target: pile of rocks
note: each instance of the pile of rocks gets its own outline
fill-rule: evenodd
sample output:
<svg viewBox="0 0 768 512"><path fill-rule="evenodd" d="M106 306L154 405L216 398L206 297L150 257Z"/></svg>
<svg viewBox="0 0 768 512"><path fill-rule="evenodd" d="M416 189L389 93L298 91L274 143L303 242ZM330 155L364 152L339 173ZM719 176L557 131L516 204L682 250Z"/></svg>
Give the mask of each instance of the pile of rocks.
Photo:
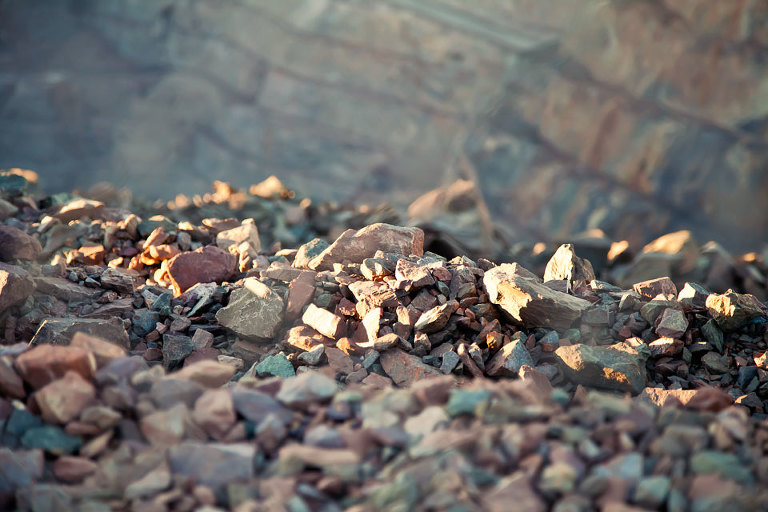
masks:
<svg viewBox="0 0 768 512"><path fill-rule="evenodd" d="M233 508L257 511L279 505L298 510L449 508L503 510L514 499L526 510L720 510L750 510L768 507L768 495L759 489L767 482L768 343L766 306L754 295L731 290L715 294L702 285L663 277L619 287L597 279L621 268L581 258L583 239L551 251L538 246L532 256L550 255L543 268L459 256L448 258L425 249L425 230L379 222L358 226L361 219L379 220L387 209L364 210L341 230L344 208L317 211L273 179L240 193L220 183L209 197L178 198L164 216L143 217L93 199L51 198L40 201L26 193L33 176L7 172L0 176L4 222L0 226L0 308L5 344L0 349L0 495L3 506L35 510L181 510ZM609 258L624 265L644 265L642 256L629 261L613 246ZM271 212L239 221L232 211ZM336 220L324 229L330 240L315 236L330 217ZM755 267L762 265L761 258L743 258ZM305 242L284 249L290 238Z"/></svg>

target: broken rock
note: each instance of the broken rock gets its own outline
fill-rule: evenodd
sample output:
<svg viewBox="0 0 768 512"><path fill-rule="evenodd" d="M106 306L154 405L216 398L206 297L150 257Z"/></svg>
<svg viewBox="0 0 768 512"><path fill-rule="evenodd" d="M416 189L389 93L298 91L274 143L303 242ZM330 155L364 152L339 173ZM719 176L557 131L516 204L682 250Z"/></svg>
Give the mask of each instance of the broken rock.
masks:
<svg viewBox="0 0 768 512"><path fill-rule="evenodd" d="M517 376L521 368L525 365L533 367L534 363L522 340L515 339L502 347L491 359L487 364L486 369L487 375L491 376L508 377Z"/></svg>
<svg viewBox="0 0 768 512"><path fill-rule="evenodd" d="M216 318L221 324L244 338L253 339L266 339L274 337L283 321L283 301L281 297L266 285L255 278L245 278L243 287L235 290L231 293L228 305L216 312Z"/></svg>
<svg viewBox="0 0 768 512"><path fill-rule="evenodd" d="M42 388L35 394L36 400L41 410L43 419L47 422L52 423L64 424L78 417L83 410L95 400L96 391L92 384L76 372L68 371L63 377L48 384Z"/></svg>
<svg viewBox="0 0 768 512"><path fill-rule="evenodd" d="M380 357L380 361L384 370L391 379L399 386L403 387L411 385L415 382L429 377L443 375L438 369L433 367L422 362L421 358L409 354L397 348L393 348L382 353Z"/></svg>
<svg viewBox="0 0 768 512"><path fill-rule="evenodd" d="M13 306L23 303L35 290L35 284L27 271L20 267L4 263L0 263L0 313Z"/></svg>
<svg viewBox="0 0 768 512"><path fill-rule="evenodd" d="M588 260L581 258L576 255L572 244L563 244L558 249L547 264L544 275L544 281L561 280L566 280L575 287L581 284L589 283L596 278L592 265Z"/></svg>
<svg viewBox="0 0 768 512"><path fill-rule="evenodd" d="M343 336L346 331L346 324L342 318L324 309L320 308L313 304L309 304L302 317L303 323L311 327L323 335L335 340Z"/></svg>
<svg viewBox="0 0 768 512"><path fill-rule="evenodd" d="M567 346L560 346L555 352L556 359L565 376L575 383L587 386L611 390L624 391L636 394L640 393L645 386L646 379L645 370L645 362L639 353L618 349L613 346L601 347L578 344Z"/></svg>
<svg viewBox="0 0 768 512"><path fill-rule="evenodd" d="M196 284L212 282L220 283L233 275L238 260L234 255L215 246L208 245L191 252L181 253L168 261L167 271L174 289L175 295L179 295Z"/></svg>
<svg viewBox="0 0 768 512"><path fill-rule="evenodd" d="M730 332L740 328L754 320L766 316L766 306L761 303L756 297L750 294L739 294L730 290L723 294L713 294L709 295L706 301L706 306L709 313L723 331Z"/></svg>
<svg viewBox="0 0 768 512"><path fill-rule="evenodd" d="M15 227L6 225L0 225L0 260L7 262L19 259L30 260L36 260L42 250L40 242L35 238L29 235L25 232Z"/></svg>
<svg viewBox="0 0 768 512"><path fill-rule="evenodd" d="M56 318L54 319L47 319L41 324L30 343L34 345L52 344L57 345L69 345L76 332L80 332L109 341L124 349L130 349L130 341L122 321L118 318L113 318L109 320L95 319Z"/></svg>

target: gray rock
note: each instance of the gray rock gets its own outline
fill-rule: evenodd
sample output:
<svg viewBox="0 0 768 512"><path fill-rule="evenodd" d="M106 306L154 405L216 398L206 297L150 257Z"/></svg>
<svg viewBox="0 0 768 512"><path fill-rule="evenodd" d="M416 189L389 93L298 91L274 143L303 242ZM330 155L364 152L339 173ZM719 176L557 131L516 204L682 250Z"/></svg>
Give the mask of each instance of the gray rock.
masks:
<svg viewBox="0 0 768 512"><path fill-rule="evenodd" d="M696 283L686 282L683 288L679 293L677 299L680 304L687 310L702 310L706 308L706 300L710 293L710 292L700 285Z"/></svg>
<svg viewBox="0 0 768 512"><path fill-rule="evenodd" d="M533 274L516 264L502 264L485 273L483 280L491 301L499 306L515 320L528 327L547 327L557 329L567 329L593 305L589 301L553 290L541 283Z"/></svg>
<svg viewBox="0 0 768 512"><path fill-rule="evenodd" d="M693 473L698 475L705 474L715 474L725 479L734 481L745 485L753 483L753 477L749 466L746 462L741 460L734 454L708 450L703 450L693 454L690 460L690 469Z"/></svg>
<svg viewBox="0 0 768 512"><path fill-rule="evenodd" d="M108 320L98 319L55 318L47 319L41 324L30 343L34 345L41 344L68 345L76 332L80 332L106 340L128 350L130 346L129 338L121 319L113 318Z"/></svg>
<svg viewBox="0 0 768 512"><path fill-rule="evenodd" d="M644 389L646 380L645 361L637 352L612 347L619 346L598 347L578 344L569 346L560 346L555 352L556 359L565 376L575 383L597 388L629 392L633 394L638 394Z"/></svg>
<svg viewBox="0 0 768 512"><path fill-rule="evenodd" d="M268 339L274 337L283 321L283 301L281 297L267 286L255 278L245 278L243 287L233 291L230 296L229 304L216 313L216 318L219 323L241 336L248 339Z"/></svg>
<svg viewBox="0 0 768 512"><path fill-rule="evenodd" d="M555 280L566 280L572 285L589 283L597 278L596 277L592 265L588 260L581 258L576 255L572 244L563 244L558 249L547 264L543 278L545 282Z"/></svg>
<svg viewBox="0 0 768 512"><path fill-rule="evenodd" d="M429 333L434 333L444 328L447 324L451 315L459 308L459 302L452 300L435 307L423 313L414 325L414 329L419 332Z"/></svg>
<svg viewBox="0 0 768 512"><path fill-rule="evenodd" d="M668 476L652 476L643 478L638 482L633 494L633 501L640 506L650 509L658 509L666 500L671 488L671 482Z"/></svg>
<svg viewBox="0 0 768 512"><path fill-rule="evenodd" d="M709 295L706 301L707 310L712 317L723 331L728 332L736 330L756 319L767 316L766 306L759 301L755 296L748 294L740 294L729 291L723 294L713 294Z"/></svg>
<svg viewBox="0 0 768 512"><path fill-rule="evenodd" d="M189 356L196 347L189 336L173 334L163 334L163 341L162 350L163 360L163 364L166 368L171 369L180 367L183 363L187 356Z"/></svg>
<svg viewBox="0 0 768 512"><path fill-rule="evenodd" d="M34 278L35 283L39 292L51 295L65 302L91 302L102 293L102 290L81 286L66 279L56 277L42 276Z"/></svg>
<svg viewBox="0 0 768 512"><path fill-rule="evenodd" d="M202 443L187 441L169 448L169 460L172 473L183 475L191 478L197 483L216 489L232 482L246 482L254 477L254 459L256 455L256 446L251 443L224 444L220 443Z"/></svg>
<svg viewBox="0 0 768 512"><path fill-rule="evenodd" d="M713 319L709 319L701 328L702 335L704 336L708 343L712 345L718 352L722 353L724 346L724 337L723 333L719 328Z"/></svg>
<svg viewBox="0 0 768 512"><path fill-rule="evenodd" d="M668 308L663 313L655 332L661 337L680 338L684 335L688 327L688 321L683 312L677 309Z"/></svg>
<svg viewBox="0 0 768 512"><path fill-rule="evenodd" d="M277 393L276 398L285 405L292 406L330 399L334 395L338 388L335 381L321 373L310 371L297 376L297 377L283 381L279 392Z"/></svg>
<svg viewBox="0 0 768 512"><path fill-rule="evenodd" d="M322 238L316 238L300 246L294 258L293 265L295 267L308 269L310 261L321 254L330 244Z"/></svg>
<svg viewBox="0 0 768 512"><path fill-rule="evenodd" d="M400 386L408 386L419 380L433 376L442 375L438 369L426 364L418 357L407 353L397 348L393 348L384 352L380 356L380 361L384 370L394 383Z"/></svg>
<svg viewBox="0 0 768 512"><path fill-rule="evenodd" d="M35 284L27 271L20 267L4 263L0 263L0 313L13 306L23 303L35 290Z"/></svg>
<svg viewBox="0 0 768 512"><path fill-rule="evenodd" d="M518 339L514 339L509 343L501 347L491 359L486 364L486 374L490 376L507 377L512 377L517 375L523 365L534 366L534 363L522 340Z"/></svg>

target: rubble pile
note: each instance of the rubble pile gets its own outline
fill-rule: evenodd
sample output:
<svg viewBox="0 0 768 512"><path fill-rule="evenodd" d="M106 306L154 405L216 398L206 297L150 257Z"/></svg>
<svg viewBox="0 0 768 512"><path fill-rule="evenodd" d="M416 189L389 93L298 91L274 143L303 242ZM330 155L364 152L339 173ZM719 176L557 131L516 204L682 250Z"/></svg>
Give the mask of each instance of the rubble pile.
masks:
<svg viewBox="0 0 768 512"><path fill-rule="evenodd" d="M432 251L453 237L434 227L409 225L388 209L317 206L295 197L275 178L241 192L221 183L208 196L178 199L154 216L91 198L35 198L33 174L14 171L0 174L0 324L5 342L0 348L0 506L25 510L377 510L507 510L515 500L523 510L756 510L768 508L768 340L763 257L756 255L716 260L682 233L654 241L634 258L622 244L581 237L555 248L539 243L518 263ZM628 276L648 275L651 261L664 260L670 273L625 285ZM710 288L715 277L735 289Z"/></svg>

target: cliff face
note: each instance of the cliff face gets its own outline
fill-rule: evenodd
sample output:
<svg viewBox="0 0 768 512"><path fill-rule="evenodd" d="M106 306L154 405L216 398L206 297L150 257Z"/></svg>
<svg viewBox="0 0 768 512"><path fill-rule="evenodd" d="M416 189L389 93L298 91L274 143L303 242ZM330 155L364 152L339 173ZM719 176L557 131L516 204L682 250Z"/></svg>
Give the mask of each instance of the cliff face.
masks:
<svg viewBox="0 0 768 512"><path fill-rule="evenodd" d="M419 194L456 176L452 165L462 151L473 161L492 212L520 233L557 237L595 227L638 243L666 231L690 226L699 237L752 248L768 238L768 65L768 3L751 0L707 1L482 0L468 4L460 0L157 0L153 1L83 0L64 2L0 0L0 167L19 166L37 169L52 191L109 179L150 197L199 192L215 178L246 186L274 173L301 191L325 199L385 199L405 204Z"/></svg>

